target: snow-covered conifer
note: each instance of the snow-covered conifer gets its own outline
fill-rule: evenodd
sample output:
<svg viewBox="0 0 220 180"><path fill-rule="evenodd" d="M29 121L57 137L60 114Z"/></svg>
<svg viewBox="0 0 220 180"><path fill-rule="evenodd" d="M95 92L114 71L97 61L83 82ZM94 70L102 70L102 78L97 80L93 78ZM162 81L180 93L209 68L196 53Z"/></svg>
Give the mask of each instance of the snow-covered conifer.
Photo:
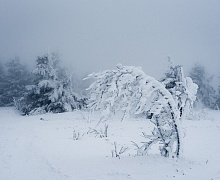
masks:
<svg viewBox="0 0 220 180"><path fill-rule="evenodd" d="M0 60L0 107L5 106L6 103L4 102L7 101L4 94L5 94L6 90L5 87L6 89L8 82L7 84L6 75L5 68L2 62Z"/></svg>
<svg viewBox="0 0 220 180"><path fill-rule="evenodd" d="M59 76L59 66L57 62L58 61L54 62L54 58L52 58L48 55L42 57L38 57L36 67L33 72L35 77L35 84L27 87L29 90L24 97L20 99L20 109L23 114L33 114L49 112L53 112L57 113L69 111L80 107L78 100L72 92L70 79L62 73L62 76Z"/></svg>
<svg viewBox="0 0 220 180"><path fill-rule="evenodd" d="M217 90L217 94L216 97L217 95L216 102L217 103L215 103L217 107L215 108L218 110L220 110L220 85L219 85ZM220 78L220 77L219 76L219 78Z"/></svg>
<svg viewBox="0 0 220 180"><path fill-rule="evenodd" d="M216 96L214 87L211 84L213 77L213 76L208 75L208 74L205 69L205 67L198 63L194 65L190 71L190 76L194 82L198 85L197 100L197 106L202 106L213 109L216 109Z"/></svg>
<svg viewBox="0 0 220 180"><path fill-rule="evenodd" d="M2 77L0 79L2 79L1 81L1 85L0 102L3 106L13 106L14 102L14 99L16 99L20 98L25 91L26 91L25 86L29 84L31 82L32 78L31 74L27 67L21 63L18 57L16 57L5 64L5 70Z"/></svg>
<svg viewBox="0 0 220 180"><path fill-rule="evenodd" d="M192 79L189 77L184 77L183 68L181 65L173 66L171 65L168 71L165 73L165 77L161 79L161 81L164 85L167 90L171 93L178 106L179 112L180 110L180 115L181 117L189 113L190 110L192 109L194 101L196 100L196 95L198 87L197 84L193 83Z"/></svg>

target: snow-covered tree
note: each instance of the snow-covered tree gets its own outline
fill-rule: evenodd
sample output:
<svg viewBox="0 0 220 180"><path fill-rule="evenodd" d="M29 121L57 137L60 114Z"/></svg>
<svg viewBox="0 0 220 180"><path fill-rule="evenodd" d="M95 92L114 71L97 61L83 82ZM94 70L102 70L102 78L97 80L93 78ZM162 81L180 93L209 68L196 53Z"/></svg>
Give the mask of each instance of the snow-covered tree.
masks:
<svg viewBox="0 0 220 180"><path fill-rule="evenodd" d="M102 119L105 119L112 115L117 111L123 111L124 113L123 119L130 114L137 114L152 113L152 121L155 125L155 129L149 137L149 141L143 145L143 150L147 151L151 145L158 142L161 144L160 149L162 156L179 157L181 153L181 136L179 124L180 118L180 114L178 110L177 105L170 92L166 89L164 85L155 79L145 74L140 67L127 66L117 65L117 70L107 70L102 72L90 74L87 78L95 78L95 82L92 83L88 89L91 93L89 108L93 110L102 110Z"/></svg>
<svg viewBox="0 0 220 180"><path fill-rule="evenodd" d="M48 55L42 57L38 57L36 61L37 63L36 67L33 72L35 77L35 84L27 87L30 90L24 96L24 97L20 99L19 106L18 108L22 111L23 114L33 114L49 112L53 112L58 113L63 112L70 111L77 108L80 108L80 104L78 99L73 93L71 87L71 83L70 79L66 76L64 78L64 73L62 73L62 76L58 77L59 65Z"/></svg>
<svg viewBox="0 0 220 180"><path fill-rule="evenodd" d="M175 66L171 65L169 69L165 74L165 77L161 79L161 81L164 85L167 90L171 93L178 106L179 112L180 110L180 115L181 117L184 116L189 113L190 109L191 110L196 99L196 95L198 87L192 80L190 77L184 77L183 68L183 67L179 65Z"/></svg>
<svg viewBox="0 0 220 180"><path fill-rule="evenodd" d="M0 60L0 107L3 106L5 106L6 102L5 104L5 98L4 94L6 90L5 89L7 84L6 77L5 68L2 62Z"/></svg>
<svg viewBox="0 0 220 180"><path fill-rule="evenodd" d="M213 77L213 76L208 75L208 74L205 69L205 67L198 63L194 65L190 71L190 76L194 82L198 85L197 100L197 105L201 106L201 105L206 107L208 108L215 109L216 107L216 103L215 105L216 99L215 90L213 86L211 84Z"/></svg>
<svg viewBox="0 0 220 180"><path fill-rule="evenodd" d="M215 108L218 110L220 110L220 85L219 85L217 90L217 94L216 97L217 95L216 99L216 103L215 103L217 107ZM220 77L219 78L220 80Z"/></svg>
<svg viewBox="0 0 220 180"><path fill-rule="evenodd" d="M3 74L3 77L1 77L1 87L2 91L0 96L1 96L0 100L2 105L5 106L13 106L14 102L14 99L16 99L20 98L25 91L26 91L25 86L29 84L31 84L30 83L32 79L31 74L27 67L21 63L18 57L16 57L5 64L5 70Z"/></svg>

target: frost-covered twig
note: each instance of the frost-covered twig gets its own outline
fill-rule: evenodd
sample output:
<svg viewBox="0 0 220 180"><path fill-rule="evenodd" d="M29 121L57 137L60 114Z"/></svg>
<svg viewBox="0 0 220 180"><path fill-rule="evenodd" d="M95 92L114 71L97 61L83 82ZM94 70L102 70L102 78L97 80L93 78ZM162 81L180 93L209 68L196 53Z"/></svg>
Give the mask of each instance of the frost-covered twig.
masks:
<svg viewBox="0 0 220 180"><path fill-rule="evenodd" d="M114 149L110 152L112 153L112 157L114 157L114 156L119 158L120 160L120 155L124 153L128 150L128 147L121 146L120 150L118 152L118 146L116 142L114 142Z"/></svg>
<svg viewBox="0 0 220 180"><path fill-rule="evenodd" d="M105 128L100 128L100 130L94 129L90 129L89 132L95 134L96 138L97 136L101 138L108 137L108 127L109 127L106 123L104 127Z"/></svg>
<svg viewBox="0 0 220 180"><path fill-rule="evenodd" d="M73 140L79 140L83 137L85 133L81 134L78 130L78 133L74 128L73 133Z"/></svg>
<svg viewBox="0 0 220 180"><path fill-rule="evenodd" d="M158 142L158 139L160 138L156 138L152 139L147 142L140 142L143 144L140 146L136 143L132 141L131 141L134 146L136 147L138 157L139 156L143 156L147 154L150 148L154 143Z"/></svg>

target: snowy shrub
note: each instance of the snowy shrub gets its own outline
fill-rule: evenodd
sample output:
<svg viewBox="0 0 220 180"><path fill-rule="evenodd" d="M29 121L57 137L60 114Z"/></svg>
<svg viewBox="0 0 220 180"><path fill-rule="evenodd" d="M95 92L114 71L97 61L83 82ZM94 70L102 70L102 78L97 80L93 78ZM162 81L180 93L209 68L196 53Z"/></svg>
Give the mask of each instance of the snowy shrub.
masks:
<svg viewBox="0 0 220 180"><path fill-rule="evenodd" d="M180 114L178 109L177 104L170 92L166 89L164 85L153 78L145 74L140 67L126 66L118 65L116 70L107 70L102 72L90 74L87 78L94 78L95 82L92 83L88 89L89 89L91 93L90 100L88 107L93 110L102 110L102 115L101 120L105 120L118 111L123 111L123 115L122 119L125 119L128 115L132 114L140 114L147 113L152 115L152 121L155 125L155 128L153 132L152 136L149 136L149 141L161 143L161 155L168 157L169 156L174 156L179 157L181 149L181 138L179 126ZM146 146L146 150L148 149Z"/></svg>
<svg viewBox="0 0 220 180"><path fill-rule="evenodd" d="M92 129L92 127L89 131L90 133L95 134L96 138L97 137L103 138L108 136L108 125L104 124L106 125L104 127L99 129L100 130L96 129Z"/></svg>
<svg viewBox="0 0 220 180"><path fill-rule="evenodd" d="M150 147L151 144L152 146L152 141L146 142L142 142L142 145L140 146L136 143L132 141L132 143L136 148L137 152L137 156L141 156L146 155Z"/></svg>
<svg viewBox="0 0 220 180"><path fill-rule="evenodd" d="M171 65L168 71L165 73L165 77L161 79L161 81L169 92L171 93L173 97L177 104L178 109L180 112L180 116L183 117L189 113L193 107L193 103L194 103L196 99L196 95L198 87L197 84L193 83L192 79L189 77L184 77L183 68L182 66L176 65L178 66L173 66Z"/></svg>

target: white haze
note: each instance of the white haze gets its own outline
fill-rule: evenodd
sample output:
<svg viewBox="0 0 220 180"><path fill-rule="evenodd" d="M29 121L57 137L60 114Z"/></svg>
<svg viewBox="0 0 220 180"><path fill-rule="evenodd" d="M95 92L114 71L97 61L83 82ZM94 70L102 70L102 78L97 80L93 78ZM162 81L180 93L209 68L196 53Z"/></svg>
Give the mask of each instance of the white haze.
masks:
<svg viewBox="0 0 220 180"><path fill-rule="evenodd" d="M220 55L220 0L171 0L167 1L161 0L156 1L144 0L142 1L136 0L50 0L0 0L0 60L7 60L16 56L32 65L37 57L49 52L59 51L62 60L69 66L72 66L76 73L81 74L112 68L118 63L129 65L142 66L146 73L153 76L159 77L168 66L167 57L170 56L175 64L182 64L187 71L192 66L194 62L201 62L211 74L219 75Z"/></svg>

